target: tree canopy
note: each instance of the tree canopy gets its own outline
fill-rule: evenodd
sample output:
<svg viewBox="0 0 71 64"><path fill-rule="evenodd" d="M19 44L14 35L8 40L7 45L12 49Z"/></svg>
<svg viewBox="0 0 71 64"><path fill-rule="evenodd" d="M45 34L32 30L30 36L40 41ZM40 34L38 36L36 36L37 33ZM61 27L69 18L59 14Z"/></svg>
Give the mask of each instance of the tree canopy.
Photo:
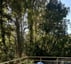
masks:
<svg viewBox="0 0 71 64"><path fill-rule="evenodd" d="M69 8L65 7L60 1L56 0L1 0L0 5L0 13L1 11L0 16L0 60L1 58L0 62L14 59L15 58L21 57L24 56L65 56L63 57L67 56L71 56L71 38L69 34L67 32L68 27L67 29L68 23L67 25L68 20L66 19L65 19L69 11Z"/></svg>

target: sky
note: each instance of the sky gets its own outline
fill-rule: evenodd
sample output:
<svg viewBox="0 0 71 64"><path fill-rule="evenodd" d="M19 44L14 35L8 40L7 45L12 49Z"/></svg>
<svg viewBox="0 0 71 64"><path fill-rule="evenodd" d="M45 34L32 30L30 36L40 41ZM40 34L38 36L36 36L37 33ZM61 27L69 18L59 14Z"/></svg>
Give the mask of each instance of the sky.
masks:
<svg viewBox="0 0 71 64"><path fill-rule="evenodd" d="M65 4L66 7L70 7L70 10L66 18L70 20L71 23L71 0L61 0L62 3ZM69 25L68 28L68 33L71 34L71 27Z"/></svg>

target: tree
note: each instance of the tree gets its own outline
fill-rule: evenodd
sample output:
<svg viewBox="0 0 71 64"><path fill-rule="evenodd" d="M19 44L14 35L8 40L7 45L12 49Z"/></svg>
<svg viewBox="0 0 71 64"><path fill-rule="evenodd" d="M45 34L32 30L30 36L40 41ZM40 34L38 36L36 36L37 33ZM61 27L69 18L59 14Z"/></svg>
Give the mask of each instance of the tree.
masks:
<svg viewBox="0 0 71 64"><path fill-rule="evenodd" d="M71 46L71 38L66 31L67 31L67 20L64 19L66 16L68 12L68 8L65 7L62 3L57 0L49 0L51 1L45 0L19 0L21 1L17 0L9 0L11 1L7 0L2 0L2 2L0 2L1 6L0 11L1 12L0 15L0 56L1 60L0 61L2 61L11 60L15 58L25 56L23 55L32 56L71 56L71 50L70 52ZM27 32L26 30L27 28ZM11 64L13 64L12 62Z"/></svg>
<svg viewBox="0 0 71 64"><path fill-rule="evenodd" d="M4 1L5 0L1 1L0 5L1 5L0 11L1 13L0 13L0 28L1 30L0 30L0 39L2 40L0 41L0 51L1 51L1 58L2 58L2 60L6 61L5 60L9 60L10 59L9 55L8 55L9 53L8 52L9 52L10 48L8 48L9 46L8 46L11 43L10 38L8 39L8 35L9 37L11 36L11 31L12 31L12 29L11 26L8 27L8 24L11 19L11 16L7 13L8 12L8 8L7 7L9 6L7 5L7 1ZM8 42L9 39L9 42ZM9 30L10 29L10 31ZM10 28L9 27L10 27ZM11 46L11 45L10 46Z"/></svg>
<svg viewBox="0 0 71 64"><path fill-rule="evenodd" d="M45 41L43 42L47 43L47 46L49 50L48 52L50 52L48 53L54 56L64 56L64 51L65 53L64 49L64 46L68 40L68 37L66 41L65 39L67 38L65 38L67 35L67 31L66 33L67 29L67 20L64 20L64 19L66 16L68 12L68 8L67 8L60 2L56 0L50 0L50 1L47 5L45 11L44 20L45 21L41 23L40 28L43 32L43 33L45 36L44 37ZM47 38L48 35L49 38ZM60 53L59 51L57 50L60 50ZM53 51L54 50L56 51ZM62 51L62 54L61 52Z"/></svg>
<svg viewBox="0 0 71 64"><path fill-rule="evenodd" d="M12 16L15 20L14 23L16 27L16 38L17 38L16 42L17 40L16 45L17 53L18 57L21 57L22 56L23 48L22 50L23 45L22 47L22 41L23 35L21 35L22 31L21 28L24 28L21 26L22 22L22 16L23 18L25 11L24 13L25 8L24 5L24 1L23 0L19 1L15 0L13 2L13 0L8 3L10 3L9 6L12 10ZM15 5L15 3L16 3L16 4Z"/></svg>

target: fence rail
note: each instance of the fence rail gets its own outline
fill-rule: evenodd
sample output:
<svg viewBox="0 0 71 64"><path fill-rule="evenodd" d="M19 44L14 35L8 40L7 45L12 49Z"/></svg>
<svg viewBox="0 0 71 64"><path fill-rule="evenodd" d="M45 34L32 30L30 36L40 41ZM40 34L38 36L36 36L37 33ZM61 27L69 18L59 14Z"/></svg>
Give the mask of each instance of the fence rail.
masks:
<svg viewBox="0 0 71 64"><path fill-rule="evenodd" d="M7 61L5 62L1 62L0 64L23 64L25 63L21 61L23 61L31 59L29 60L32 61L33 59L34 63L35 64L35 62L46 62L43 64L48 64L46 63L51 64L71 64L71 57L53 57L41 56L26 56L12 60ZM27 62L29 61L25 61Z"/></svg>

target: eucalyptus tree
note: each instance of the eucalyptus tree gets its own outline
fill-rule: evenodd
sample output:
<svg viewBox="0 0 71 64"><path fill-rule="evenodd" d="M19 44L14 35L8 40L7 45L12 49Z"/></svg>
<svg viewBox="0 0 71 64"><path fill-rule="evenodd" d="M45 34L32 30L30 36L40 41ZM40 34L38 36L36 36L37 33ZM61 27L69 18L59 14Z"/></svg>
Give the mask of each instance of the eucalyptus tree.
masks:
<svg viewBox="0 0 71 64"><path fill-rule="evenodd" d="M22 28L23 29L22 25L23 17L25 13L25 9L26 5L25 4L25 0L18 1L16 0L12 0L10 1L9 2L9 6L12 10L11 13L14 24L15 22L16 32L16 39L17 37L16 44L16 48L18 57L21 57L23 51L23 47L22 49L23 46L22 47L23 42L22 40L23 40L22 30L23 32Z"/></svg>

